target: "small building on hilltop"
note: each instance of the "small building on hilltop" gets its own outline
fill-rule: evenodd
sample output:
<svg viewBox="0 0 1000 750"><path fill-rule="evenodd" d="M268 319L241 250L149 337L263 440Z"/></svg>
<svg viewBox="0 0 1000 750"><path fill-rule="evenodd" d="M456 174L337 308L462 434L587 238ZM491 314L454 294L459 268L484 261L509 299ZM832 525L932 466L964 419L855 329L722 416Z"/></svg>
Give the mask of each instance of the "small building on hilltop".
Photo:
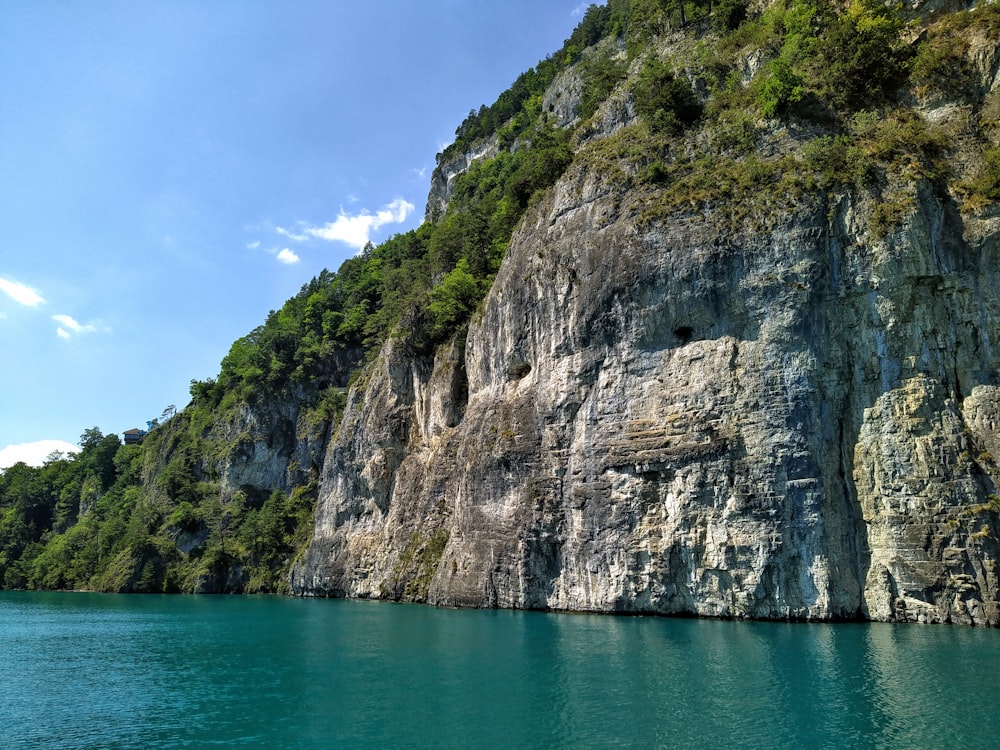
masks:
<svg viewBox="0 0 1000 750"><path fill-rule="evenodd" d="M147 432L138 428L132 428L123 432L124 440L124 444L129 445L137 445L141 444Z"/></svg>

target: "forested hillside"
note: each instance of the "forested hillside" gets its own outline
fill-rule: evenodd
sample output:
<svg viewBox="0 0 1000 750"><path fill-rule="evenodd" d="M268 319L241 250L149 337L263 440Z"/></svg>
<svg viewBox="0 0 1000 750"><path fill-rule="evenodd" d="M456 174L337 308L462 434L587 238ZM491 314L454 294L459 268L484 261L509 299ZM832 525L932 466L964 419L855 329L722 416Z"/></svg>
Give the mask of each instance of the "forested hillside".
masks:
<svg viewBox="0 0 1000 750"><path fill-rule="evenodd" d="M990 4L971 10L911 10L866 0L840 4L823 0L680 2L676 0L610 0L605 6L592 6L562 48L524 73L493 104L471 111L438 161L439 173L476 150L486 154L457 170L419 228L366 248L335 271L324 271L231 348L214 379L191 382L191 403L150 431L141 446L129 446L93 427L82 435L79 455L53 457L40 469L18 464L0 475L0 586L18 588L153 592L288 592L290 567L312 539L315 504L327 446L338 431L350 388L363 388L375 357L390 339L427 367L444 348L462 356L466 332L497 277L514 233L526 215L573 165L599 170L623 194L641 192L645 197L635 217L638 227L654 226L679 212L714 212L734 222L793 203L804 195L847 190L878 200L869 231L881 236L897 227L915 199L897 180L900 175L944 185L971 211L1000 200L1000 139L995 112L981 110L969 40L1000 36L1000 7ZM920 114L920 107L938 100L969 102L977 122L959 134ZM802 147L776 149L770 136L782 129L794 134ZM955 167L957 142L963 142L961 169Z"/></svg>

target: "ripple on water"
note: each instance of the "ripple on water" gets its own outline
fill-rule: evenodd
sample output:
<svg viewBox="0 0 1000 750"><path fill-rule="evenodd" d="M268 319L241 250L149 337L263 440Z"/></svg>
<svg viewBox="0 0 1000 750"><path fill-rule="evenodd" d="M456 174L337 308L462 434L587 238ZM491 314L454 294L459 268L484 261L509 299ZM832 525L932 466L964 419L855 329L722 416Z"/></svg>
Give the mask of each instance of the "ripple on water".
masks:
<svg viewBox="0 0 1000 750"><path fill-rule="evenodd" d="M0 593L0 736L4 748L189 747L589 747L981 747L999 707L994 666L1000 662L1000 633L961 628L871 625L798 625L484 611L449 611L416 606L257 597L133 597Z"/></svg>

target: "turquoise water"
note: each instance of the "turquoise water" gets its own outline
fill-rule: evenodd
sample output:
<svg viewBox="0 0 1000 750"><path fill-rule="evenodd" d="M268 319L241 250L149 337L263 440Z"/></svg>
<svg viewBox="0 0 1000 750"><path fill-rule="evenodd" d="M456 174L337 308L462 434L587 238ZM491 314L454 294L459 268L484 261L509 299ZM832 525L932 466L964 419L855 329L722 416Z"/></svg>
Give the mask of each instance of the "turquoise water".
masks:
<svg viewBox="0 0 1000 750"><path fill-rule="evenodd" d="M5 748L400 747L795 747L964 748L996 746L995 720L1000 714L1000 632L951 627L867 625L793 625L487 611L456 611L381 603L253 597L131 596L0 592L0 746Z"/></svg>

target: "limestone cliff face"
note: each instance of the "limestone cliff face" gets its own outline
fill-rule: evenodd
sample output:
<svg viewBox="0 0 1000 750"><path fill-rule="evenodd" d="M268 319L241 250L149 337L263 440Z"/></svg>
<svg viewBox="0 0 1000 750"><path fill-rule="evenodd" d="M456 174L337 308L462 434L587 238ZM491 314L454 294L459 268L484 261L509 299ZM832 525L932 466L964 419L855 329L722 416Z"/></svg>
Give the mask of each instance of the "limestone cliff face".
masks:
<svg viewBox="0 0 1000 750"><path fill-rule="evenodd" d="M329 423L312 418L307 410L301 408L302 397L297 394L282 400L274 400L241 409L232 422L224 426L217 437L232 448L218 460L214 473L220 478L222 498L227 499L237 492L241 492L262 503L273 490L290 491L293 487L306 484L310 476L322 463Z"/></svg>
<svg viewBox="0 0 1000 750"><path fill-rule="evenodd" d="M307 594L409 598L438 604L760 617L911 619L1000 625L994 512L999 432L1000 217L986 217L972 227L930 185L918 185L914 210L897 232L874 242L858 222L868 207L809 199L760 226L720 227L710 216L679 216L667 225L640 233L597 176L581 171L567 177L521 231L463 351L449 350L433 362L409 358L400 342L387 346L364 388L354 390L345 421L326 455L314 545L294 575L295 590Z"/></svg>
<svg viewBox="0 0 1000 750"><path fill-rule="evenodd" d="M197 469L199 476L218 482L221 502L226 503L238 493L243 493L253 505L261 505L274 490L288 493L313 481L323 463L331 426L330 416L308 406L316 403L318 390L328 386L345 384L351 372L363 358L363 350L347 349L326 357L325 375L309 385L295 384L288 386L283 392L242 404L213 425L202 436L217 449L204 457Z"/></svg>
<svg viewBox="0 0 1000 750"><path fill-rule="evenodd" d="M425 211L426 217L431 218L436 216L443 212L453 192L455 179L469 168L471 164L479 160L491 158L497 155L499 148L497 136L484 139L467 151L443 159L440 153L437 166L433 173Z"/></svg>
<svg viewBox="0 0 1000 750"><path fill-rule="evenodd" d="M405 341L390 342L356 388L323 463L314 542L291 576L293 589L301 595L400 598L440 605L828 620L849 618L1000 625L997 528L1000 431L1000 210L963 213L943 184L899 177L893 189L907 197L901 221L887 233L873 230L877 200L850 190L807 193L792 201L741 214L680 208L658 222L639 221L652 189L625 191L603 171L581 161L535 206L513 239L503 267L463 347L442 348L433 360L410 355Z"/></svg>

